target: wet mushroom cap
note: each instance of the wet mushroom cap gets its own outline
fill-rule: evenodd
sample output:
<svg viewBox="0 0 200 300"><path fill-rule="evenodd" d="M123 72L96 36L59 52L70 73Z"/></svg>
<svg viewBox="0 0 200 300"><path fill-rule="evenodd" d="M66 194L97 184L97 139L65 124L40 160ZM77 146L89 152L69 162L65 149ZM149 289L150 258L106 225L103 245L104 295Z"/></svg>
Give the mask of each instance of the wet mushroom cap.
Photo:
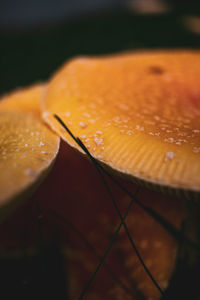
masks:
<svg viewBox="0 0 200 300"><path fill-rule="evenodd" d="M0 101L0 111L6 110L24 112L28 114L30 114L40 118L41 116L41 99L43 96L45 92L46 86L46 84L41 83L39 84L35 84L35 85L20 89L3 96Z"/></svg>
<svg viewBox="0 0 200 300"><path fill-rule="evenodd" d="M18 109L14 109L18 101L14 93L10 95L11 102L9 102L9 97L4 101L0 102L0 175L0 222L21 202L28 196L29 196L34 188L42 180L52 164L57 154L59 147L59 137L54 134L38 117L40 109L38 105L40 103L42 88L38 89L37 94L34 86L32 97L27 97L28 106L33 107L33 109L26 113L23 104L25 100L23 93L28 94L25 89L24 92L20 92L22 96L19 100L19 104ZM31 89L27 92L31 95ZM22 107L22 111L20 111L20 107Z"/></svg>
<svg viewBox="0 0 200 300"><path fill-rule="evenodd" d="M43 116L45 121L67 142L75 148L79 148L54 117L56 113L66 124L76 137L80 137L93 156L113 169L130 177L146 183L178 190L200 192L200 186L200 76L200 51L194 50L162 50L164 51L135 52L99 57L80 57L67 62L52 78L47 88L47 92L43 102Z"/></svg>

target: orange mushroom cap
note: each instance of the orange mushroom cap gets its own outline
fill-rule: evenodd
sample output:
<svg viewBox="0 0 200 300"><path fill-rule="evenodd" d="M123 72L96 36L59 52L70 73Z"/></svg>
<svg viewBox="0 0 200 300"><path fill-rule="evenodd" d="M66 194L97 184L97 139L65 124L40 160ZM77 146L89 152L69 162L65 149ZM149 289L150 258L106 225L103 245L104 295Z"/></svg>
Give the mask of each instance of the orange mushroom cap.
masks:
<svg viewBox="0 0 200 300"><path fill-rule="evenodd" d="M45 121L66 141L74 147L79 148L76 144L55 119L54 114L59 116L76 136L80 137L93 156L113 169L130 176L132 178L146 183L178 190L200 192L200 81L200 51L186 50L161 51L136 52L100 57L82 57L71 60L50 80L43 103L43 116Z"/></svg>
<svg viewBox="0 0 200 300"><path fill-rule="evenodd" d="M59 139L38 117L40 113L40 100L44 91L44 86L35 86L26 90L18 91L5 98L0 103L0 174L0 223L4 220L8 213L14 209L17 205L19 203L23 201L25 197L29 195L35 186L42 180L52 164L57 154L59 147Z"/></svg>
<svg viewBox="0 0 200 300"><path fill-rule="evenodd" d="M37 117L41 117L41 99L45 93L46 85L41 83L42 84L35 84L35 85L20 89L3 96L0 101L0 111L7 110L24 112L28 114L31 114Z"/></svg>

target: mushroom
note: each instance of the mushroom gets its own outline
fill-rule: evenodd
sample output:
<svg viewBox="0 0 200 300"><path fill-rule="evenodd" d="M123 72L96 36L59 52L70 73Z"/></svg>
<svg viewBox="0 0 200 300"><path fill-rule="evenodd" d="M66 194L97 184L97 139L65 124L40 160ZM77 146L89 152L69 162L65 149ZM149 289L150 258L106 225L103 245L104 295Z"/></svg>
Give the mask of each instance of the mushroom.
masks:
<svg viewBox="0 0 200 300"><path fill-rule="evenodd" d="M199 82L200 70L199 62L200 58L200 51L189 51L178 50L172 51L135 52L103 57L82 57L71 60L56 73L50 81L43 103L43 118L64 140L74 147L82 151L53 116L57 114L71 130L73 134L81 139L94 157L114 170L133 180L139 181L146 185L176 192L193 192L198 197L200 189L200 92Z"/></svg>
<svg viewBox="0 0 200 300"><path fill-rule="evenodd" d="M55 74L47 85L38 85L17 91L4 97L0 103L0 127L2 155L0 161L1 166L0 189L0 213L1 222L36 187L50 168L58 152L60 136L70 145L84 154L84 150L66 131L56 119L55 114L67 125L75 137L79 137L96 161L122 178L122 182L135 190L135 185L123 181L127 179L145 186L140 191L139 199L142 204L155 210L173 224L174 228L180 228L184 217L183 198L194 198L199 199L200 183L199 173L200 169L200 108L199 67L200 51L188 50L140 51L100 57L80 57L70 61ZM69 146L62 144L55 167L48 178L33 197L39 201L43 198L48 214L48 205L56 205L57 191L63 197L60 212L58 204L57 211L67 217L71 217L73 222L85 229L90 236L90 242L101 248L106 243L102 239L108 228L111 232L119 223L112 210L106 206L107 199L101 191L95 200L103 202L106 214L96 209L93 217L88 211L94 201L94 194L98 193L97 187L101 186L94 174L79 154L72 151ZM162 290L167 289L174 269L178 247L178 243L154 220L138 207L134 207L127 218L127 226L147 266ZM115 253L122 253L113 257L111 269L118 269L126 284L130 288L129 276L133 280L135 285L131 295L137 299L159 299L160 293L146 274L143 267L134 255L124 232L121 232ZM86 281L85 272L91 272L96 264L92 263L90 250L84 254L74 247L73 238L69 235L72 239L68 241L72 251L68 248L71 295L77 298ZM196 233L198 211L190 200L193 212L188 213L189 220L185 230L189 239L198 240ZM66 195L73 195L77 182L81 187L86 184L81 178L85 174L96 183L85 189L85 197L77 187L73 201L66 201ZM113 284L109 290L109 300L129 297L122 287ZM196 265L196 255L191 248L185 247L185 255L191 259L185 263L185 267ZM110 280L102 275L103 285L98 288L98 295L89 292L89 297L105 297L104 285L108 287ZM76 179L71 186L66 184L67 193L63 193L63 182L72 177ZM128 197L119 193L121 205L125 209L129 201ZM81 169L77 173L69 163L72 158ZM40 106L42 101L43 119L57 134L55 134L42 122ZM122 257L125 269L124 273L118 265L118 259ZM62 187L58 178L60 170L63 176ZM85 258L89 259L91 263L87 264ZM151 187L155 192L144 188ZM94 218L97 222L94 226Z"/></svg>
<svg viewBox="0 0 200 300"><path fill-rule="evenodd" d="M73 59L65 64L51 79L48 85L46 95L42 101L43 118L51 128L69 144L84 154L84 150L68 133L54 116L58 116L71 131L75 137L80 138L92 156L101 164L126 179L165 193L165 196L157 196L169 202L173 211L173 202L180 201L177 197L199 199L200 183L200 90L199 82L200 70L200 51L194 50L165 50L161 51L140 51L100 57L81 57ZM159 263L151 266L151 271L164 267L162 279L162 289L167 288L173 269L172 265ZM157 291L151 291L143 276L136 275L135 280L145 283L138 286L146 297L158 298ZM165 262L171 258L170 249L171 239L166 238L162 253L166 250ZM182 219L182 210L174 209L174 217L180 220L179 227ZM196 256L191 249L187 250L188 257L194 257L193 266L196 261ZM196 217L194 222L189 221L189 227L192 227L192 232L196 231ZM177 251L177 244L171 248ZM154 251L149 249L147 255ZM189 238L193 235L190 230Z"/></svg>
<svg viewBox="0 0 200 300"><path fill-rule="evenodd" d="M2 98L0 102L0 167L1 171L0 180L0 222L3 222L8 215L13 211L15 207L31 194L47 174L54 161L59 149L59 137L55 134L44 124L40 118L40 100L45 89L45 85L37 85L32 87L14 92Z"/></svg>

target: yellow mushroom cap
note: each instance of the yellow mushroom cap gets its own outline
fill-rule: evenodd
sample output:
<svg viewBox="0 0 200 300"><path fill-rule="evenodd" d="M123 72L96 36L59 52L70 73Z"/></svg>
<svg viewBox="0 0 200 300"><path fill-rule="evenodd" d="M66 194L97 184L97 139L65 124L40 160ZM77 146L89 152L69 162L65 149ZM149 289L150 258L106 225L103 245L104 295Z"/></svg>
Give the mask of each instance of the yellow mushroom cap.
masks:
<svg viewBox="0 0 200 300"><path fill-rule="evenodd" d="M13 210L18 203L23 201L23 200L42 179L52 164L57 154L59 147L59 137L48 128L38 117L40 110L39 105L42 93L45 90L41 87L35 87L31 88L27 91L19 92L11 94L6 100L0 101L0 221L2 222L9 212ZM26 95L28 95L27 100L30 103L26 103ZM30 94L32 90L34 94ZM18 102L20 106L16 106Z"/></svg>
<svg viewBox="0 0 200 300"><path fill-rule="evenodd" d="M54 75L48 86L46 96L43 102L43 116L46 122L66 141L71 145L79 148L54 117L54 113L58 115L75 135L80 137L93 156L113 169L130 176L131 178L162 187L167 187L198 192L200 191L200 84L200 51L190 50L165 50L161 51L136 52L100 57L81 57L70 61Z"/></svg>
<svg viewBox="0 0 200 300"><path fill-rule="evenodd" d="M41 117L41 99L45 93L46 85L47 84L36 84L35 85L20 89L3 96L0 101L0 110L8 110L24 112L28 114L31 114L37 117Z"/></svg>

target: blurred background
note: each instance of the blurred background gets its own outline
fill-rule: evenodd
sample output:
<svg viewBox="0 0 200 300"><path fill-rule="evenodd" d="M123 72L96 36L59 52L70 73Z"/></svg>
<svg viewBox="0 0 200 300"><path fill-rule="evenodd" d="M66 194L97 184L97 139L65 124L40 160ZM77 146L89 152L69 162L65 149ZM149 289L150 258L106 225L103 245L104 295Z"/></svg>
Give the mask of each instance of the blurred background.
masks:
<svg viewBox="0 0 200 300"><path fill-rule="evenodd" d="M40 24L46 24L50 22L55 22L63 20L67 20L87 14L100 12L98 11L102 10L111 9L115 9L121 7L127 6L131 7L136 10L157 11L165 10L168 5L161 0L116 0L34 0L36 1L30 0L29 1L23 0L8 0L6 1L1 1L0 6L0 25L5 28L9 28L16 27L25 28L28 26L36 26Z"/></svg>
<svg viewBox="0 0 200 300"><path fill-rule="evenodd" d="M55 70L67 59L75 55L112 53L124 50L147 48L200 47L200 5L199 1L173 0L72 0L2 0L0 4L0 94L21 86L48 79Z"/></svg>
<svg viewBox="0 0 200 300"><path fill-rule="evenodd" d="M5 0L0 2L0 26L3 28L18 28L25 29L36 26L73 19L81 16L96 13L107 10L114 10L120 8L128 8L136 12L143 13L162 13L174 9L174 7L179 6L196 4L197 1L177 0L28 0L30 1L22 0Z"/></svg>

